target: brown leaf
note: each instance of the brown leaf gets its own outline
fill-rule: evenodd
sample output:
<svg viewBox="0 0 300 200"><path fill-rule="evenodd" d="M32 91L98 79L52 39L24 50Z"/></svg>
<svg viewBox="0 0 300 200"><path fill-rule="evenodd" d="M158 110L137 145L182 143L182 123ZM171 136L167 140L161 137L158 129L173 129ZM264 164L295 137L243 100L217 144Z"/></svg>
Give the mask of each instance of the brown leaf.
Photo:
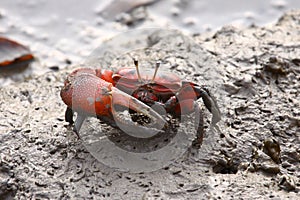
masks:
<svg viewBox="0 0 300 200"><path fill-rule="evenodd" d="M25 68L34 60L34 56L31 53L29 49L23 45L9 39L2 37L0 37L0 69L10 67Z"/></svg>

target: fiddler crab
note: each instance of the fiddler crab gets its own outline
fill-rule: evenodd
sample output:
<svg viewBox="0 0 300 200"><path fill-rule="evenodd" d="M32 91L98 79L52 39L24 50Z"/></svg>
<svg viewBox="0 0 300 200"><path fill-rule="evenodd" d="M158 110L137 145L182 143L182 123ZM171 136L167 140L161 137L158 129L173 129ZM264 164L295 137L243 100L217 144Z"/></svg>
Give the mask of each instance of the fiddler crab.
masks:
<svg viewBox="0 0 300 200"><path fill-rule="evenodd" d="M73 115L75 111L77 115L74 126L74 130L77 135L86 117L94 116L108 124L114 127L121 125L142 131L146 131L155 127L161 128L169 125L163 114L152 108L157 107L163 108L165 112L176 118L200 110L200 106L197 101L201 97L206 107L212 114L212 123L215 124L222 118L215 99L211 95L207 87L199 85L195 83L182 80L176 75L172 73L166 74L157 72L160 66L160 62L156 62L155 70L152 77L140 73L139 68L138 61L133 59L135 67L123 67L116 71L104 69L81 68L77 69L67 76L60 94L63 101L67 106L65 117L66 122L73 124ZM118 112L116 107L123 107L140 114L149 118L149 124L140 124L129 120L125 120Z"/></svg>

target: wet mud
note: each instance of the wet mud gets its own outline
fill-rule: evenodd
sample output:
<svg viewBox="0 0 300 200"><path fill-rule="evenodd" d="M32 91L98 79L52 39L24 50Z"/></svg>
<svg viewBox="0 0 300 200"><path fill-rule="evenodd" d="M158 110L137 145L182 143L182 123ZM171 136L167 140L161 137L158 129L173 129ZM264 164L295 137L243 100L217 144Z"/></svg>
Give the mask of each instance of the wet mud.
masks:
<svg viewBox="0 0 300 200"><path fill-rule="evenodd" d="M184 67L180 65L169 65L173 70L184 78L209 85L222 111L222 120L214 130L209 126L211 114L204 109L204 120L205 134L201 148L191 148L171 165L150 173L131 173L115 171L103 165L93 157L64 120L65 106L60 98L59 93L66 75L74 69L74 65L69 65L63 69L52 70L42 75L32 77L24 81L8 85L0 89L1 102L0 107L0 199L163 199L289 199L299 199L300 177L299 161L300 157L300 65L300 21L300 11L293 11L282 16L275 25L263 27L252 27L241 29L227 26L216 32L194 35L193 39L200 48L201 53L197 55L197 62ZM172 40L167 37L155 37L152 44L168 44L170 50L178 47L178 40ZM185 64L187 55L177 55L177 58L168 58L170 62L177 62Z"/></svg>

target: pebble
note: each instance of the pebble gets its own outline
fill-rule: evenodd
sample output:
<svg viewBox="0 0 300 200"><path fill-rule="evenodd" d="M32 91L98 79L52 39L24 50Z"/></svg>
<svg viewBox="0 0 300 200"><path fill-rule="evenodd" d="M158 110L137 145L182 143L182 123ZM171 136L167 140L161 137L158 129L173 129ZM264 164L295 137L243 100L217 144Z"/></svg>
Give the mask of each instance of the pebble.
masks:
<svg viewBox="0 0 300 200"><path fill-rule="evenodd" d="M198 21L195 17L187 17L184 19L183 20L184 25L191 26L197 24L197 20Z"/></svg>
<svg viewBox="0 0 300 200"><path fill-rule="evenodd" d="M245 18L250 19L255 19L256 16L254 12L251 12L249 11L244 13Z"/></svg>
<svg viewBox="0 0 300 200"><path fill-rule="evenodd" d="M295 182L293 178L287 175L284 175L280 177L279 182L279 187L287 191L292 191L296 189L296 187Z"/></svg>
<svg viewBox="0 0 300 200"><path fill-rule="evenodd" d="M2 9L0 9L0 19L5 17L6 15L5 11Z"/></svg>
<svg viewBox="0 0 300 200"><path fill-rule="evenodd" d="M267 173L276 174L280 172L280 170L279 166L268 162L264 162L260 164L257 167L257 169L259 169Z"/></svg>
<svg viewBox="0 0 300 200"><path fill-rule="evenodd" d="M171 11L172 16L178 16L180 13L180 9L177 7L173 7L172 6Z"/></svg>
<svg viewBox="0 0 300 200"><path fill-rule="evenodd" d="M280 146L278 142L274 139L269 138L264 141L263 150L264 154L265 153L272 158L273 161L277 163L280 163Z"/></svg>

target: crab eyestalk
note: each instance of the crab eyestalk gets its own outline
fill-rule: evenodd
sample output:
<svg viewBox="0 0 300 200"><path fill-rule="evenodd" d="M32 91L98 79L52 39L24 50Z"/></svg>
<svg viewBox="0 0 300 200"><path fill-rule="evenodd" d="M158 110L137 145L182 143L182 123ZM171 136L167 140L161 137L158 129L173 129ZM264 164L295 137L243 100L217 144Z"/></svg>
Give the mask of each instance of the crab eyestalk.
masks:
<svg viewBox="0 0 300 200"><path fill-rule="evenodd" d="M142 82L142 80L139 70L138 60L135 58L133 58L134 64L136 68L137 73L139 81Z"/></svg>
<svg viewBox="0 0 300 200"><path fill-rule="evenodd" d="M154 75L153 76L151 82L154 82L156 76L159 68L160 67L160 63L158 60L156 63Z"/></svg>

